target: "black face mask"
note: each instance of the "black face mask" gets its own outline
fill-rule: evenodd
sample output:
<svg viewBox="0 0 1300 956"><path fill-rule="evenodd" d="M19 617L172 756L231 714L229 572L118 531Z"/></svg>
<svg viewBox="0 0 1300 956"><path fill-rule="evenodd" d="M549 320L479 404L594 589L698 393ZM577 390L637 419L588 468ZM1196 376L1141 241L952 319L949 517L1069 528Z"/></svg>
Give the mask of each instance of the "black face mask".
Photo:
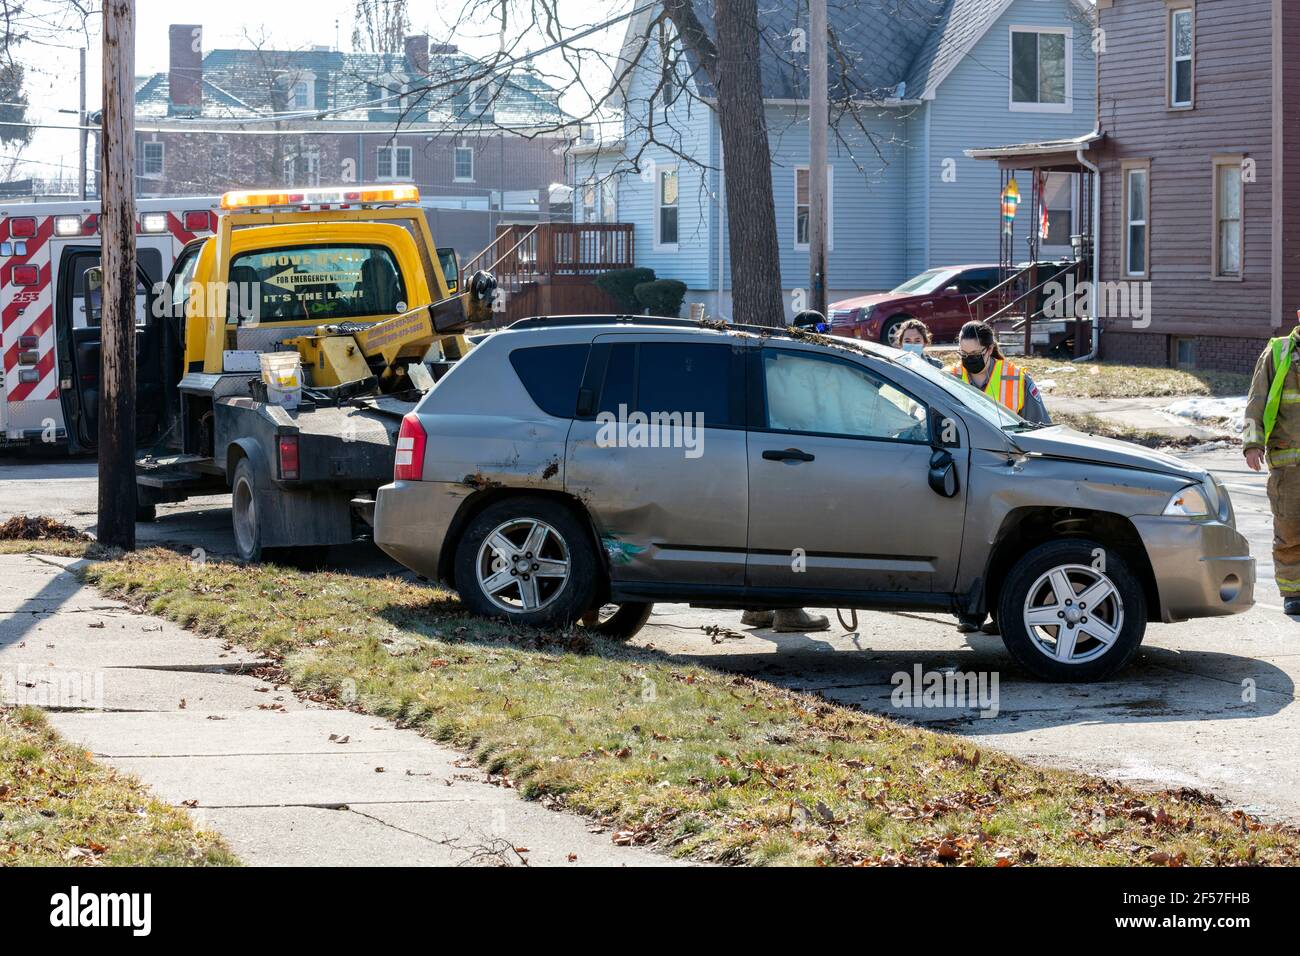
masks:
<svg viewBox="0 0 1300 956"><path fill-rule="evenodd" d="M971 374L979 374L985 369L986 361L982 352L971 354L963 354L961 359L963 367Z"/></svg>

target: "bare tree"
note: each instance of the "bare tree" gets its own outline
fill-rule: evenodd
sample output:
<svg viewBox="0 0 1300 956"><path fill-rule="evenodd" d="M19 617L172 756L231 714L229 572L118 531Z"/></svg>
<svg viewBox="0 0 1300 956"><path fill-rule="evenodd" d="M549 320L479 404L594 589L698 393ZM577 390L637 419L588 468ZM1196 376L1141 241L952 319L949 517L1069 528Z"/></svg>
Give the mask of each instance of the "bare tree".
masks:
<svg viewBox="0 0 1300 956"><path fill-rule="evenodd" d="M411 28L405 0L357 0L355 7L355 23L352 36L353 49L357 52L382 53L396 53L402 51L405 37Z"/></svg>

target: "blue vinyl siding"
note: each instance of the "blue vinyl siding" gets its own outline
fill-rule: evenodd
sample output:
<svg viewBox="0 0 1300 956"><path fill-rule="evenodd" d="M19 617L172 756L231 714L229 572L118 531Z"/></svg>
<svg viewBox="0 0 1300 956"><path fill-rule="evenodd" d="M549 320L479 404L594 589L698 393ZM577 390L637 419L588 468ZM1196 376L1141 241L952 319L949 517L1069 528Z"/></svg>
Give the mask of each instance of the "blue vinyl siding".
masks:
<svg viewBox="0 0 1300 956"><path fill-rule="evenodd" d="M1016 0L940 85L930 107L928 180L931 184L929 208L929 266L998 260L1000 179L996 163L966 158L965 149L1075 137L1095 128L1095 62L1089 29L1078 17L1068 15L1074 6L1066 0ZM1009 106L1010 32L1012 26L1069 27L1073 32L1073 109L1070 113L1012 111ZM1028 230L1019 217L1035 215L1028 207L1029 183L1023 176L1019 182L1025 201L1019 212L1017 226L1017 258L1028 254L1022 241ZM942 163L947 157L956 161L956 182L942 181Z"/></svg>

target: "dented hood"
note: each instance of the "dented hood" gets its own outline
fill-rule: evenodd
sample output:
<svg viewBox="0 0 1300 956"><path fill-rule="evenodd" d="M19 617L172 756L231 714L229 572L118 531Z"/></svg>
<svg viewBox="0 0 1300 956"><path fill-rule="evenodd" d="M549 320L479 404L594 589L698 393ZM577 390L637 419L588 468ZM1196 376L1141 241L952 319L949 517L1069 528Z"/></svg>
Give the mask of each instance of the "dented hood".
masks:
<svg viewBox="0 0 1300 956"><path fill-rule="evenodd" d="M1052 426L1045 428L1009 435L1012 441L1025 453L1057 458L1082 461L1176 476L1193 481L1203 481L1206 475L1204 470L1170 455L1121 440L1086 434L1064 426Z"/></svg>

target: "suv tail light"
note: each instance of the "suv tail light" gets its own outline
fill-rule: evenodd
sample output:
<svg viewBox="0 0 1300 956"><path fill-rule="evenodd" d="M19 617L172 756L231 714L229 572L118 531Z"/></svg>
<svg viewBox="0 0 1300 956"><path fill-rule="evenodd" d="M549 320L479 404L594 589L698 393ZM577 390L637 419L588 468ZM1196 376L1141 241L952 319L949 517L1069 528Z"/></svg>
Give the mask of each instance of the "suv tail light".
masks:
<svg viewBox="0 0 1300 956"><path fill-rule="evenodd" d="M299 438L297 435L281 435L278 440L279 473L282 480L297 480L300 476Z"/></svg>
<svg viewBox="0 0 1300 956"><path fill-rule="evenodd" d="M393 480L422 480L422 476L427 436L419 419L415 413L408 413L403 419L398 433Z"/></svg>

